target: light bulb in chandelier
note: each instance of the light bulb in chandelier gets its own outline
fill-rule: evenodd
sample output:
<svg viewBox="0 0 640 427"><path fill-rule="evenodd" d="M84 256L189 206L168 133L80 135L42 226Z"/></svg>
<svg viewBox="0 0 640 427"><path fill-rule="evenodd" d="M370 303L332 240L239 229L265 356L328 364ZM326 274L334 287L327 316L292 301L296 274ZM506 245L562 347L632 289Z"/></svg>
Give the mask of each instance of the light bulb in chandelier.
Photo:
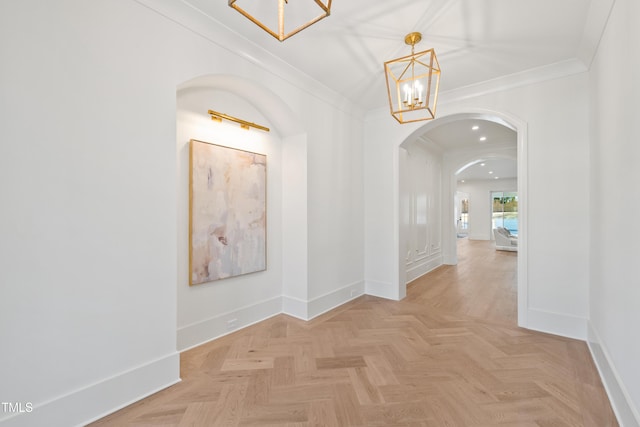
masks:
<svg viewBox="0 0 640 427"><path fill-rule="evenodd" d="M404 94L405 92L403 103L405 106L411 109L419 108L423 105L424 101L424 94L423 96L424 86L418 81L414 81L411 85L407 84L404 85Z"/></svg>

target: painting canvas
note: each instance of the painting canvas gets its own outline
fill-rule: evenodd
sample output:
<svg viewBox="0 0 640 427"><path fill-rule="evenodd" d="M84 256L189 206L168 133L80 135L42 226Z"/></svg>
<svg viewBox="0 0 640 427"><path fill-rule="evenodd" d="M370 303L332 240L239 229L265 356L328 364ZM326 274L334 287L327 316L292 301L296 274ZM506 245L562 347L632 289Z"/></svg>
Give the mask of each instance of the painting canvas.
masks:
<svg viewBox="0 0 640 427"><path fill-rule="evenodd" d="M198 284L260 271L266 270L266 155L221 146L191 139L190 144L190 285Z"/></svg>

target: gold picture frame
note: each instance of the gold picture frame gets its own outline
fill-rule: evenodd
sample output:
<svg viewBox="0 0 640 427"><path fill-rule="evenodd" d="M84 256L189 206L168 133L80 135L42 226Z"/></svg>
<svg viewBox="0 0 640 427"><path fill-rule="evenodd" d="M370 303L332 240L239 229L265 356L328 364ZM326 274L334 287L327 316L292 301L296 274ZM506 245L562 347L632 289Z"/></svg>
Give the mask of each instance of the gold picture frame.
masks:
<svg viewBox="0 0 640 427"><path fill-rule="evenodd" d="M266 155L191 139L189 153L189 286L266 270Z"/></svg>

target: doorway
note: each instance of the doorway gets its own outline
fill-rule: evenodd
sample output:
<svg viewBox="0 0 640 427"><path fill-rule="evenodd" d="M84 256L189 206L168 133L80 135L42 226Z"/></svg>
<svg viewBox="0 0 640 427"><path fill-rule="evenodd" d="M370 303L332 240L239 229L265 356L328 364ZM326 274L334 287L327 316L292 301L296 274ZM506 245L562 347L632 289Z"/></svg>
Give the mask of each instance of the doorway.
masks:
<svg viewBox="0 0 640 427"><path fill-rule="evenodd" d="M461 191L457 191L455 201L456 233L457 237L460 238L467 237L469 228L469 194L465 192Z"/></svg>
<svg viewBox="0 0 640 427"><path fill-rule="evenodd" d="M527 327L528 300L526 219L527 185L527 172L526 145L527 125L522 120L499 113L478 111L470 113L458 113L443 117L428 123L408 136L399 147L400 153L406 144L418 140L435 144L435 148L442 156L442 201L441 210L442 256L443 264L457 265L457 243L459 226L466 227L467 236L472 237L474 220L483 217L474 215L474 208L483 209L487 218L479 232L484 240L491 240L491 221L490 192L494 190L511 191L518 194L518 219L519 251L517 263L518 326ZM494 187L487 178L487 185L482 197L478 200L470 193L467 201L467 211L462 219L462 199L457 191L468 192L461 186L459 172L476 165L486 164L491 159L508 159L516 166L519 179L513 178L513 188ZM406 288L406 237L400 224L406 216L402 209L403 188L399 187L397 194L399 244L398 277L399 294L403 295ZM484 125L497 127L499 132L495 135L510 134L508 143L501 137L486 137L482 132ZM462 147L464 141L463 134L470 134L468 146ZM401 181L401 164L397 163L398 168L397 183ZM441 134L448 132L450 138L440 138ZM495 173L490 178L497 182ZM477 128L473 121L481 122ZM491 170L485 169L487 174Z"/></svg>

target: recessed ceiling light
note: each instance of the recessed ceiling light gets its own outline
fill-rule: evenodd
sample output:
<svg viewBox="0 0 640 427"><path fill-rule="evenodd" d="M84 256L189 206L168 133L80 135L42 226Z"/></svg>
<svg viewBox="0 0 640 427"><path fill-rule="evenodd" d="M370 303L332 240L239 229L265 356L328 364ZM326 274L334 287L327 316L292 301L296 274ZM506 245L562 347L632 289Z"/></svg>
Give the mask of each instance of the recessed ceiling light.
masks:
<svg viewBox="0 0 640 427"><path fill-rule="evenodd" d="M463 183L466 181L464 180L459 181L462 183Z"/></svg>
<svg viewBox="0 0 640 427"><path fill-rule="evenodd" d="M480 141L483 142L487 140L487 137L486 136L482 136L481 138L480 136Z"/></svg>
<svg viewBox="0 0 640 427"><path fill-rule="evenodd" d="M472 130L476 131L477 129L478 131L479 127L478 125L474 125L472 128Z"/></svg>
<svg viewBox="0 0 640 427"><path fill-rule="evenodd" d="M481 163L480 166L484 167L486 164L485 163Z"/></svg>
<svg viewBox="0 0 640 427"><path fill-rule="evenodd" d="M493 171L489 171L489 174L493 174L494 172Z"/></svg>
<svg viewBox="0 0 640 427"><path fill-rule="evenodd" d="M496 179L496 180L500 178L496 176L494 179Z"/></svg>

